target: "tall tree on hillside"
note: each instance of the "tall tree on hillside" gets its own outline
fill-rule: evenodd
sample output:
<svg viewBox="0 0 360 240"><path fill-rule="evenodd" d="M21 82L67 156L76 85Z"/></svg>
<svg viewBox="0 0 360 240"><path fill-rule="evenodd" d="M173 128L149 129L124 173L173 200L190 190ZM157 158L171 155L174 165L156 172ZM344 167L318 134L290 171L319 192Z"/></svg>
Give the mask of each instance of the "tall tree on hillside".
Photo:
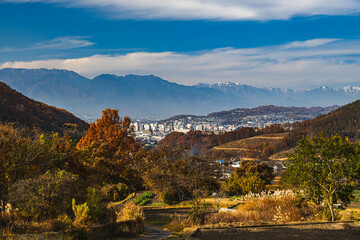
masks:
<svg viewBox="0 0 360 240"><path fill-rule="evenodd" d="M287 182L304 191L307 197L319 203L323 200L330 209L332 221L335 221L333 206L338 200L342 201L345 205L349 203L356 183L359 178L360 160L360 148L358 144L350 142L348 138L343 139L337 135L330 137L326 137L320 135L312 140L306 137L302 137L298 143L299 147L288 159L286 163L287 170L283 179Z"/></svg>
<svg viewBox="0 0 360 240"><path fill-rule="evenodd" d="M128 178L133 174L134 154L139 148L139 144L135 141L133 129L130 127L131 121L129 117L120 118L117 109L111 109L109 108L104 110L101 118L91 124L89 129L85 136L81 139L77 145L77 148L88 154L88 159L83 163L94 171L100 174L108 180L112 182L117 182Z"/></svg>

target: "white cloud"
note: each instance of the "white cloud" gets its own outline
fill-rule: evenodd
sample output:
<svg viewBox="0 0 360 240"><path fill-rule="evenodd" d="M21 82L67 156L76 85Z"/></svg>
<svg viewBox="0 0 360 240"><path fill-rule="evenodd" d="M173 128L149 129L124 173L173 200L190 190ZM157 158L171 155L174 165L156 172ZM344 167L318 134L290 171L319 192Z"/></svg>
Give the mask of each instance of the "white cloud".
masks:
<svg viewBox="0 0 360 240"><path fill-rule="evenodd" d="M60 50L78 48L94 45L94 43L87 40L86 41L86 37L80 36L66 36L64 37L58 37L52 40L40 43L38 43L34 46L30 48L35 49L53 49Z"/></svg>
<svg viewBox="0 0 360 240"><path fill-rule="evenodd" d="M62 37L58 37L54 39L48 41L37 43L31 46L23 48L17 48L5 47L1 49L0 48L0 52L11 52L29 50L39 50L43 49L52 50L61 50L77 48L85 47L89 46L94 45L94 43L89 41L86 38L88 37L78 36L64 36Z"/></svg>
<svg viewBox="0 0 360 240"><path fill-rule="evenodd" d="M309 41L289 43L284 45L256 48L239 49L225 48L193 53L159 52L136 52L123 55L96 55L88 57L73 59L56 59L25 62L7 62L1 65L0 68L57 68L73 70L89 77L93 77L102 73L108 73L120 75L131 74L152 74L157 75L167 80L189 85L201 82L214 83L220 81L230 81L262 87L303 88L319 85L345 85L360 80L360 40L313 39ZM325 44L308 44L321 42Z"/></svg>
<svg viewBox="0 0 360 240"><path fill-rule="evenodd" d="M295 41L290 43L283 46L284 49L297 48L308 48L315 47L323 45L336 41L340 40L342 39L332 38L320 38L318 39L314 39L303 41Z"/></svg>
<svg viewBox="0 0 360 240"><path fill-rule="evenodd" d="M38 2L63 4L68 7L74 7L97 8L108 13L110 13L111 17L123 19L164 19L187 20L201 19L222 20L246 20L244 19L257 20L286 19L296 16L327 15L346 15L360 12L360 2L357 0L263 0L75 0L0 0L4 2L12 2L16 3L27 2Z"/></svg>

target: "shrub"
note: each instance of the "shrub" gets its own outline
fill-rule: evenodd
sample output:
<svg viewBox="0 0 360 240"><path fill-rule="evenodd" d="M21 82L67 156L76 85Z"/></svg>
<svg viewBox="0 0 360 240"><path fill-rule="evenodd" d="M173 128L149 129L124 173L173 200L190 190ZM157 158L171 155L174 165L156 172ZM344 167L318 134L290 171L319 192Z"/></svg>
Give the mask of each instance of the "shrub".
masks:
<svg viewBox="0 0 360 240"><path fill-rule="evenodd" d="M329 208L325 206L320 206L318 210L319 211L317 211L320 216L322 220L327 221L331 221L332 219L332 217L331 212ZM332 210L334 211L334 215L335 219L338 219L339 217L339 210L337 209Z"/></svg>
<svg viewBox="0 0 360 240"><path fill-rule="evenodd" d="M104 218L106 214L106 206L102 199L101 195L100 195L96 189L97 188L89 187L88 186L87 193L87 204L89 208L89 214L91 218L91 220L95 222L99 222L104 219Z"/></svg>
<svg viewBox="0 0 360 240"><path fill-rule="evenodd" d="M63 213L71 213L71 199L77 194L76 187L78 176L67 172L64 170L58 170L54 172L47 171L47 173L37 178L18 181L10 188L10 201L14 206L14 208L19 208L22 216L29 220L39 220L52 219Z"/></svg>
<svg viewBox="0 0 360 240"><path fill-rule="evenodd" d="M360 202L360 190L355 190L353 193L354 197L353 201L356 202Z"/></svg>
<svg viewBox="0 0 360 240"><path fill-rule="evenodd" d="M189 212L189 219L192 224L197 225L201 225L205 223L205 219L206 217L210 212L211 208L211 204L203 202L201 202L197 199L194 200L194 205L190 211Z"/></svg>
<svg viewBox="0 0 360 240"><path fill-rule="evenodd" d="M143 211L141 207L135 205L133 202L130 201L125 204L124 205L122 209L115 214L117 214L117 218L116 221L118 222L132 220L143 222L145 220L145 216Z"/></svg>
<svg viewBox="0 0 360 240"><path fill-rule="evenodd" d="M140 206L144 206L147 205L150 201L151 203L151 199L145 199L136 205Z"/></svg>
<svg viewBox="0 0 360 240"><path fill-rule="evenodd" d="M90 220L89 209L89 208L86 202L84 204L80 205L76 205L76 202L74 198L72 201L72 207L74 214L75 218L73 224L77 227L82 227Z"/></svg>
<svg viewBox="0 0 360 240"><path fill-rule="evenodd" d="M134 199L133 198L133 203L137 205L143 206L150 202L153 197L154 199L155 194L152 192L146 192L144 193L138 197Z"/></svg>
<svg viewBox="0 0 360 240"><path fill-rule="evenodd" d="M236 171L235 173L231 174L229 180L222 185L222 190L230 195L235 195L246 194L250 192L257 193L263 191L265 188L265 181L259 177L259 175L256 171L255 173L251 172L247 172L243 175L238 175Z"/></svg>
<svg viewBox="0 0 360 240"><path fill-rule="evenodd" d="M48 220L49 225L49 227L48 225L50 231L56 232L61 231L66 229L67 227L65 223L57 219L53 219L49 221Z"/></svg>
<svg viewBox="0 0 360 240"><path fill-rule="evenodd" d="M65 229L69 229L71 227L72 223L72 221L70 217L66 214L63 214L61 215L56 219L60 222L65 226Z"/></svg>
<svg viewBox="0 0 360 240"><path fill-rule="evenodd" d="M175 194L174 194L167 192L164 195L163 200L165 204L172 205L178 202L178 200Z"/></svg>

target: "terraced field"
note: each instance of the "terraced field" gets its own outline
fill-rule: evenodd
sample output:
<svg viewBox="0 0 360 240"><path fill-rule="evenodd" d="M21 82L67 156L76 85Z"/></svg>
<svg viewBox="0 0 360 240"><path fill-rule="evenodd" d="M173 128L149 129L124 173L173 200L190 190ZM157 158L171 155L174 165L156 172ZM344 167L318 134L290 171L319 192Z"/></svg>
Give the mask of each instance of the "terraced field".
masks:
<svg viewBox="0 0 360 240"><path fill-rule="evenodd" d="M255 161L266 158L270 157L274 152L281 151L284 145L284 138L290 133L280 133L276 134L266 134L239 140L220 145L213 148L212 151L219 151L226 152L226 154L232 157L240 157L244 160Z"/></svg>
<svg viewBox="0 0 360 240"><path fill-rule="evenodd" d="M287 155L293 153L297 148L298 147L293 147L295 148L292 148L288 150L282 151L274 154L269 157L270 160L279 161L284 161L288 159Z"/></svg>
<svg viewBox="0 0 360 240"><path fill-rule="evenodd" d="M289 134L287 133L281 133L277 134L267 134L239 140L220 145L212 149L219 150L242 151L250 151L248 150L254 151L254 148L264 144L271 144L275 143L280 142Z"/></svg>

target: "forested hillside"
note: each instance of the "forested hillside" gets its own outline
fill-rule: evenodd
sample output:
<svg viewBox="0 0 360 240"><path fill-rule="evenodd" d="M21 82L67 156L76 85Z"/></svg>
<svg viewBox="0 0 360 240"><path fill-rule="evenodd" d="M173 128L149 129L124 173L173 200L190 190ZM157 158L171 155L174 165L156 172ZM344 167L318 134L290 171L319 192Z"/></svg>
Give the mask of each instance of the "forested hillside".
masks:
<svg viewBox="0 0 360 240"><path fill-rule="evenodd" d="M338 134L344 137L346 136L353 140L359 140L360 120L360 100L357 100L325 115L321 115L311 120L304 121L299 123L295 124L295 131L299 132L303 132L312 135L322 133L327 136Z"/></svg>
<svg viewBox="0 0 360 240"><path fill-rule="evenodd" d="M84 132L89 126L86 122L78 118L71 113L63 109L56 108L31 99L12 89L4 83L0 82L0 122L18 123L31 128L35 126L45 131L63 132L64 130L70 133L77 133Z"/></svg>

